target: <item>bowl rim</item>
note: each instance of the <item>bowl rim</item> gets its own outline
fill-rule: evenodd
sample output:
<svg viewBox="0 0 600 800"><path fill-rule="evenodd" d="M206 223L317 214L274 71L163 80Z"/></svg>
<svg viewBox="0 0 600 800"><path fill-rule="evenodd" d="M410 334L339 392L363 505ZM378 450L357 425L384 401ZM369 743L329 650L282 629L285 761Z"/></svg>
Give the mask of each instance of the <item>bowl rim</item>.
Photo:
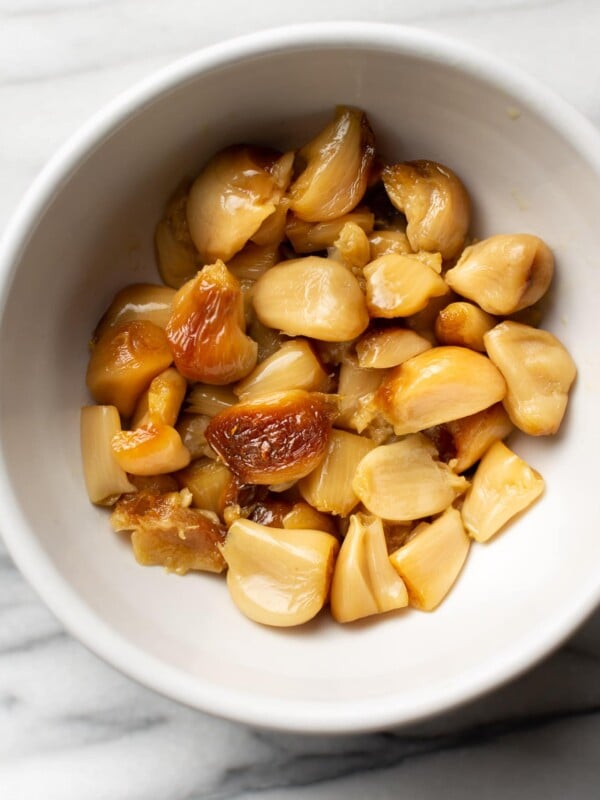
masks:
<svg viewBox="0 0 600 800"><path fill-rule="evenodd" d="M145 686L183 704L214 715L259 727L307 733L339 734L379 730L421 720L473 700L523 673L554 650L591 614L600 602L600 580L571 602L562 616L532 634L524 648L520 642L490 663L473 670L468 677L451 685L440 683L428 696L409 701L395 696L368 698L349 704L296 701L292 698L268 700L259 694L234 691L185 675L126 640L92 611L61 576L27 524L11 488L10 466L0 441L0 494L4 501L2 535L8 550L22 574L68 631L102 659ZM271 28L208 46L165 66L121 94L95 114L69 138L44 167L25 194L6 229L0 247L0 318L4 312L20 257L34 231L38 220L74 170L109 134L148 105L203 73L259 55L327 47L334 49L387 49L453 67L499 87L536 113L573 146L600 177L600 133L590 121L537 79L489 54L463 42L421 28L385 23L351 22L319 22Z"/></svg>

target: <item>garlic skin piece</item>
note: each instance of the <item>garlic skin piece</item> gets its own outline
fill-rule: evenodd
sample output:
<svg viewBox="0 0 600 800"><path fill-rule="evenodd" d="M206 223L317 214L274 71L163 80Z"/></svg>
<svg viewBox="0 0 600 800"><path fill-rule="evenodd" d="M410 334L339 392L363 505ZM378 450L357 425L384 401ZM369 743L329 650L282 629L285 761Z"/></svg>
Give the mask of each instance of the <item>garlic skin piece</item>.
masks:
<svg viewBox="0 0 600 800"><path fill-rule="evenodd" d="M406 233L413 251L425 250L441 253L444 259L452 259L462 250L470 222L470 200L464 185L453 171L443 165L433 161L418 160L385 167L381 176L387 193L394 207L405 214L407 221Z"/></svg>
<svg viewBox="0 0 600 800"><path fill-rule="evenodd" d="M336 111L334 120L298 152L299 157L306 162L306 167L289 189L290 207L297 217L308 222L322 222L345 215L357 206L365 193L375 152L374 136L365 113L356 109L340 107Z"/></svg>
<svg viewBox="0 0 600 800"><path fill-rule="evenodd" d="M268 327L280 330L290 336L304 336L328 342L341 342L354 339L368 327L369 319L364 295L356 278L349 269L335 260L311 256L286 261L272 267L257 281L253 293L254 308L259 321Z"/></svg>
<svg viewBox="0 0 600 800"><path fill-rule="evenodd" d="M544 492L544 481L541 475L520 458L503 443L498 441L486 452L477 469L471 486L465 498L461 511L464 525L470 536L479 542L486 542L498 532L509 520L532 504Z"/></svg>
<svg viewBox="0 0 600 800"><path fill-rule="evenodd" d="M369 616L402 608L408 604L408 594L405 584L389 561L382 523L379 518L365 514L354 514L350 519L350 525L339 552L334 571L331 588L331 614L337 622L346 623Z"/></svg>
<svg viewBox="0 0 600 800"><path fill-rule="evenodd" d="M424 611L431 611L439 605L453 586L465 563L470 547L470 540L464 529L460 512L454 508L450 507L430 524L422 523L417 527L409 541L390 555L390 562L403 580L408 590L410 605Z"/></svg>
<svg viewBox="0 0 600 800"><path fill-rule="evenodd" d="M393 253L382 256L366 265L363 270L366 281L367 308L371 317L390 318L409 316L425 308L431 298L448 294L448 287L442 277L416 254L405 255Z"/></svg>
<svg viewBox="0 0 600 800"><path fill-rule="evenodd" d="M412 434L395 443L379 446L369 452L358 465L352 485L353 490L370 512L386 520L405 522L423 518L443 511L461 494L468 488L468 480L455 474L447 465L437 461L437 451L432 442L423 434Z"/></svg>
<svg viewBox="0 0 600 800"><path fill-rule="evenodd" d="M485 335L484 339L489 357L503 374L508 387L504 405L513 423L525 433L535 436L555 434L559 429L567 407L569 390L577 374L577 369L569 353L559 340L549 332L511 321L506 321L496 326Z"/></svg>
<svg viewBox="0 0 600 800"><path fill-rule="evenodd" d="M415 432L446 422L476 413L502 400L506 393L506 383L500 372L487 356L465 348L446 346L432 348L413 357L391 371L375 394L375 406L392 425L397 436Z"/></svg>
<svg viewBox="0 0 600 800"><path fill-rule="evenodd" d="M254 368L257 358L257 343L245 335L245 324L243 300L239 283L221 260L200 270L196 277L182 286L173 299L172 312L167 326L166 333L177 369L187 380L223 385L239 380L244 377Z"/></svg>
<svg viewBox="0 0 600 800"><path fill-rule="evenodd" d="M441 309L435 322L435 334L440 344L466 347L481 352L486 352L483 335L493 328L497 320L474 304L466 302L453 302Z"/></svg>
<svg viewBox="0 0 600 800"><path fill-rule="evenodd" d="M320 530L277 529L239 518L230 527L221 551L228 566L227 583L231 598L240 611L253 621L269 626L286 627L304 624L317 615L328 598L334 561L339 546L336 538Z"/></svg>
<svg viewBox="0 0 600 800"><path fill-rule="evenodd" d="M275 151L242 145L234 145L219 152L213 156L195 180L190 190L187 205L187 219L192 240L198 252L201 263L211 264L220 259L226 262L236 254L258 230L263 222L274 212L285 188L278 184L272 169L279 156Z"/></svg>
<svg viewBox="0 0 600 800"><path fill-rule="evenodd" d="M549 287L554 273L554 258L549 248L539 237L529 234L501 234L492 236L465 249L456 265L446 273L446 281L453 290L476 303L487 313L499 315L508 315L532 305L543 296Z"/></svg>

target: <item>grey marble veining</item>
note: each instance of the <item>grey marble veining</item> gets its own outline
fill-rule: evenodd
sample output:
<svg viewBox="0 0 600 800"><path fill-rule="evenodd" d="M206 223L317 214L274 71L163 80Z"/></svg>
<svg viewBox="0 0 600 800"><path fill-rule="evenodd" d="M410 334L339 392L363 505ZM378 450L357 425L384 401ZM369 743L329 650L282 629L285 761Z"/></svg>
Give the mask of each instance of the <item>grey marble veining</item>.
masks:
<svg viewBox="0 0 600 800"><path fill-rule="evenodd" d="M150 800L253 798L296 800L343 798L405 798L409 800L527 798L534 800L589 799L600 797L600 611L558 652L517 680L490 695L453 712L404 729L351 737L314 737L258 731L191 711L138 686L96 658L66 633L20 576L0 543L0 800ZM217 6L179 0L0 0L0 229L36 172L61 142L97 108L150 71L198 47L238 34L276 25L322 19L358 19L418 24L485 48L540 77L600 126L600 4L592 0L420 0L307 0L302 4L222 0Z"/></svg>

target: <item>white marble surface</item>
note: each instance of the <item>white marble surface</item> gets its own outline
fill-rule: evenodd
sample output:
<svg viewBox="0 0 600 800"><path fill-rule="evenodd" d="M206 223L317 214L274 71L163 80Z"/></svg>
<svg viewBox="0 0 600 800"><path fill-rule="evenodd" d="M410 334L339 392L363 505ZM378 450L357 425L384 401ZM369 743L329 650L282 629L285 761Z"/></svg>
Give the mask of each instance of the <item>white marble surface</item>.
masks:
<svg viewBox="0 0 600 800"><path fill-rule="evenodd" d="M530 798L585 800L600 797L600 612L595 615L561 650L521 679L476 703L416 727L355 737L307 737L258 732L186 709L148 692L115 672L67 635L21 578L0 543L0 799L5 800L127 800L215 798L404 798L408 800ZM291 22L336 19L363 19L417 24L481 46L540 77L600 126L600 3L592 0L310 0L297 4L220 0L219 4L177 0L0 0L0 230L34 175L57 146L100 105L155 68L204 45L241 33Z"/></svg>

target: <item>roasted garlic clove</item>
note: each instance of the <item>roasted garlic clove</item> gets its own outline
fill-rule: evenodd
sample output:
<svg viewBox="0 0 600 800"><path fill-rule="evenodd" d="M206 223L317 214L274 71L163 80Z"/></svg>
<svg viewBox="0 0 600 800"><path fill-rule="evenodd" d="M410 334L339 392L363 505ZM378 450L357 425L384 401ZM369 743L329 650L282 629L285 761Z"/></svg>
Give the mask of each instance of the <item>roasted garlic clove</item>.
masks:
<svg viewBox="0 0 600 800"><path fill-rule="evenodd" d="M339 546L336 537L318 530L274 529L243 518L232 523L221 551L228 565L227 583L233 602L249 618L262 624L280 627L300 625L312 619L321 609L328 598L334 562Z"/></svg>
<svg viewBox="0 0 600 800"><path fill-rule="evenodd" d="M530 306L543 296L551 283L554 269L554 258L549 248L539 237L528 234L500 235L492 236L465 249L455 267L446 273L446 281L451 288L461 295L475 302L485 311L491 314L507 315Z"/></svg>
<svg viewBox="0 0 600 800"><path fill-rule="evenodd" d="M126 495L118 501L111 516L111 524L115 531L132 531L132 546L137 561L144 566L164 566L167 570L182 575L191 570L222 572L226 565L219 548L224 539L224 530L209 516L200 510L189 508L191 496L187 489L181 492L161 493L142 491L135 495Z"/></svg>
<svg viewBox="0 0 600 800"><path fill-rule="evenodd" d="M463 526L460 512L451 507L430 524L424 523L420 524L409 541L390 555L389 559L407 587L410 605L425 611L430 611L437 607L447 594L455 582L466 560L470 545L470 540Z"/></svg>
<svg viewBox="0 0 600 800"><path fill-rule="evenodd" d="M179 435L175 429L169 425L148 423L133 430L120 431L113 436L111 442L112 451L117 462L123 470L134 475L157 475L173 472L187 466L190 461L190 454L183 444Z"/></svg>
<svg viewBox="0 0 600 800"><path fill-rule="evenodd" d="M476 305L466 302L454 302L446 306L439 312L435 324L435 334L440 344L462 346L485 353L484 335L496 324L496 320Z"/></svg>
<svg viewBox="0 0 600 800"><path fill-rule="evenodd" d="M250 241L242 250L229 260L227 267L230 273L243 285L251 285L269 269L280 261L279 244L259 245Z"/></svg>
<svg viewBox="0 0 600 800"><path fill-rule="evenodd" d="M500 372L487 357L466 348L444 346L430 349L410 359L391 371L375 394L375 406L393 426L397 435L420 431L438 424L473 414L486 408L503 399L506 393L506 384Z"/></svg>
<svg viewBox="0 0 600 800"><path fill-rule="evenodd" d="M416 255L389 254L381 257L365 266L363 271L366 281L366 291L368 311L372 317L394 318L408 316L426 307L430 298L446 295L449 291L444 279Z"/></svg>
<svg viewBox="0 0 600 800"><path fill-rule="evenodd" d="M420 160L385 167L382 177L386 191L393 205L405 214L408 222L406 232L413 251L422 250L440 252L445 260L456 256L463 248L470 221L470 202L466 189L458 177L448 168L434 161Z"/></svg>
<svg viewBox="0 0 600 800"><path fill-rule="evenodd" d="M370 260L374 261L382 256L392 254L410 254L413 252L410 246L407 235L403 231L389 230L376 230L369 236L370 248Z"/></svg>
<svg viewBox="0 0 600 800"><path fill-rule="evenodd" d="M373 394L379 387L387 374L386 370L364 368L360 367L355 359L348 358L341 365L339 372L338 388L339 404L339 415L336 420L336 426L350 429L362 432L375 414L375 410L371 413L366 407L372 398Z"/></svg>
<svg viewBox="0 0 600 800"><path fill-rule="evenodd" d="M333 421L337 411L334 402L325 395L297 390L258 396L253 400L240 403L214 416L206 430L206 439L223 461L242 482L266 485L286 483L303 477L313 470L325 455Z"/></svg>
<svg viewBox="0 0 600 800"><path fill-rule="evenodd" d="M408 603L408 596L406 586L389 561L384 533L381 520L376 517L365 514L356 514L351 517L349 527L339 552L334 571L331 589L331 613L335 620L341 623L351 622L365 617L405 607Z"/></svg>
<svg viewBox="0 0 600 800"><path fill-rule="evenodd" d="M95 330L93 338L96 342L109 329L134 320L148 321L164 329L167 324L171 311L171 306L175 290L166 286L140 283L128 285L117 293Z"/></svg>
<svg viewBox="0 0 600 800"><path fill-rule="evenodd" d="M147 389L140 397L131 421L131 428L135 428L148 423L160 424L175 426L187 388L187 383L177 370L171 367L154 378Z"/></svg>
<svg viewBox="0 0 600 800"><path fill-rule="evenodd" d="M366 234L360 226L353 222L347 222L341 230L339 236L335 241L330 255L343 263L348 265L356 271L361 269L370 261L370 245Z"/></svg>
<svg viewBox="0 0 600 800"><path fill-rule="evenodd" d="M360 110L341 107L336 110L335 119L311 141L300 150L298 156L307 165L289 189L291 210L301 219L311 222L320 222L337 218L349 212L357 206L365 192L375 152L374 137L366 115Z"/></svg>
<svg viewBox="0 0 600 800"><path fill-rule="evenodd" d="M189 393L187 400L186 410L191 413L204 415L211 417L235 404L238 399L229 386L216 386L208 384L197 384L192 387Z"/></svg>
<svg viewBox="0 0 600 800"><path fill-rule="evenodd" d="M167 337L164 330L151 322L143 320L131 320L108 328L93 347L86 375L86 384L95 401L100 404L116 406L120 414L125 417L130 417L141 394L155 377L169 367L173 360Z"/></svg>
<svg viewBox="0 0 600 800"><path fill-rule="evenodd" d="M559 340L549 332L511 321L505 321L494 328L485 335L484 339L488 354L505 378L508 388L504 403L512 422L521 430L533 436L554 434L558 431L566 410L569 390L576 376L576 367L569 353Z"/></svg>
<svg viewBox="0 0 600 800"><path fill-rule="evenodd" d="M467 489L469 483L462 477L457 475L445 464L438 461L436 448L428 438L421 434L413 434L396 443L379 446L369 452L358 465L352 484L353 490L369 511L386 520L411 521L438 513L448 507L456 497Z"/></svg>
<svg viewBox="0 0 600 800"><path fill-rule="evenodd" d="M333 259L309 256L284 262L268 270L257 282L253 292L253 303L258 319L266 326L280 330L291 336L305 336L331 342L340 342L353 339L365 330L369 321L364 295L356 278L348 268Z"/></svg>
<svg viewBox="0 0 600 800"><path fill-rule="evenodd" d="M373 231L374 215L368 209L360 207L349 213L328 221L313 223L307 222L293 215L288 216L286 227L286 234L296 253L303 254L321 251L331 247L339 236L344 226L351 222L367 233Z"/></svg>
<svg viewBox="0 0 600 800"><path fill-rule="evenodd" d="M320 511L342 516L348 515L360 500L352 488L352 482L357 466L365 455L376 446L367 438L345 431L333 429L331 433L325 455L320 464L309 474L299 482L298 487L303 498L312 506Z"/></svg>
<svg viewBox="0 0 600 800"><path fill-rule="evenodd" d="M323 391L327 388L329 380L327 374L307 341L303 339L295 339L284 343L277 351L258 365L246 378L234 387L235 394L243 401L265 394L293 389L303 389L307 391Z"/></svg>
<svg viewBox="0 0 600 800"><path fill-rule="evenodd" d="M432 348L430 341L410 329L389 327L385 328L373 329L364 333L356 343L356 351L359 367L384 369L396 366L426 350Z"/></svg>
<svg viewBox="0 0 600 800"><path fill-rule="evenodd" d="M180 488L185 488L189 490L193 499L193 505L198 508L210 511L222 517L227 506L240 502L241 485L226 465L209 458L199 458L177 473L177 480Z"/></svg>
<svg viewBox="0 0 600 800"><path fill-rule="evenodd" d="M257 344L246 336L242 293L238 282L221 261L203 268L196 277L182 286L173 300L172 313L167 326L166 332L177 369L188 380L224 385L245 377L255 367L257 356Z"/></svg>
<svg viewBox="0 0 600 800"><path fill-rule="evenodd" d="M158 223L155 232L155 248L160 276L167 286L177 289L194 275L202 265L200 256L193 243L188 224L186 211L188 200L188 186L182 186L175 193L169 202L163 219Z"/></svg>
<svg viewBox="0 0 600 800"><path fill-rule="evenodd" d="M113 406L94 405L81 408L80 437L84 478L88 495L92 503L100 505L112 505L122 493L135 492L136 488L116 461L111 446L112 437L122 429L118 410Z"/></svg>
<svg viewBox="0 0 600 800"><path fill-rule="evenodd" d="M479 542L485 542L497 533L511 518L531 505L544 491L544 481L540 474L533 469L500 441L491 446L482 459L475 473L472 484L465 498L461 512L464 525L470 535Z"/></svg>
<svg viewBox="0 0 600 800"><path fill-rule="evenodd" d="M175 427L181 438L184 445L189 451L192 459L204 457L215 459L216 455L206 440L205 435L206 428L210 420L209 416L202 414L184 413L180 415Z"/></svg>
<svg viewBox="0 0 600 800"><path fill-rule="evenodd" d="M254 522L276 528L321 530L337 537L337 526L335 520L328 514L320 512L304 501L293 502L289 500L275 499L271 495L255 503L248 518Z"/></svg>

